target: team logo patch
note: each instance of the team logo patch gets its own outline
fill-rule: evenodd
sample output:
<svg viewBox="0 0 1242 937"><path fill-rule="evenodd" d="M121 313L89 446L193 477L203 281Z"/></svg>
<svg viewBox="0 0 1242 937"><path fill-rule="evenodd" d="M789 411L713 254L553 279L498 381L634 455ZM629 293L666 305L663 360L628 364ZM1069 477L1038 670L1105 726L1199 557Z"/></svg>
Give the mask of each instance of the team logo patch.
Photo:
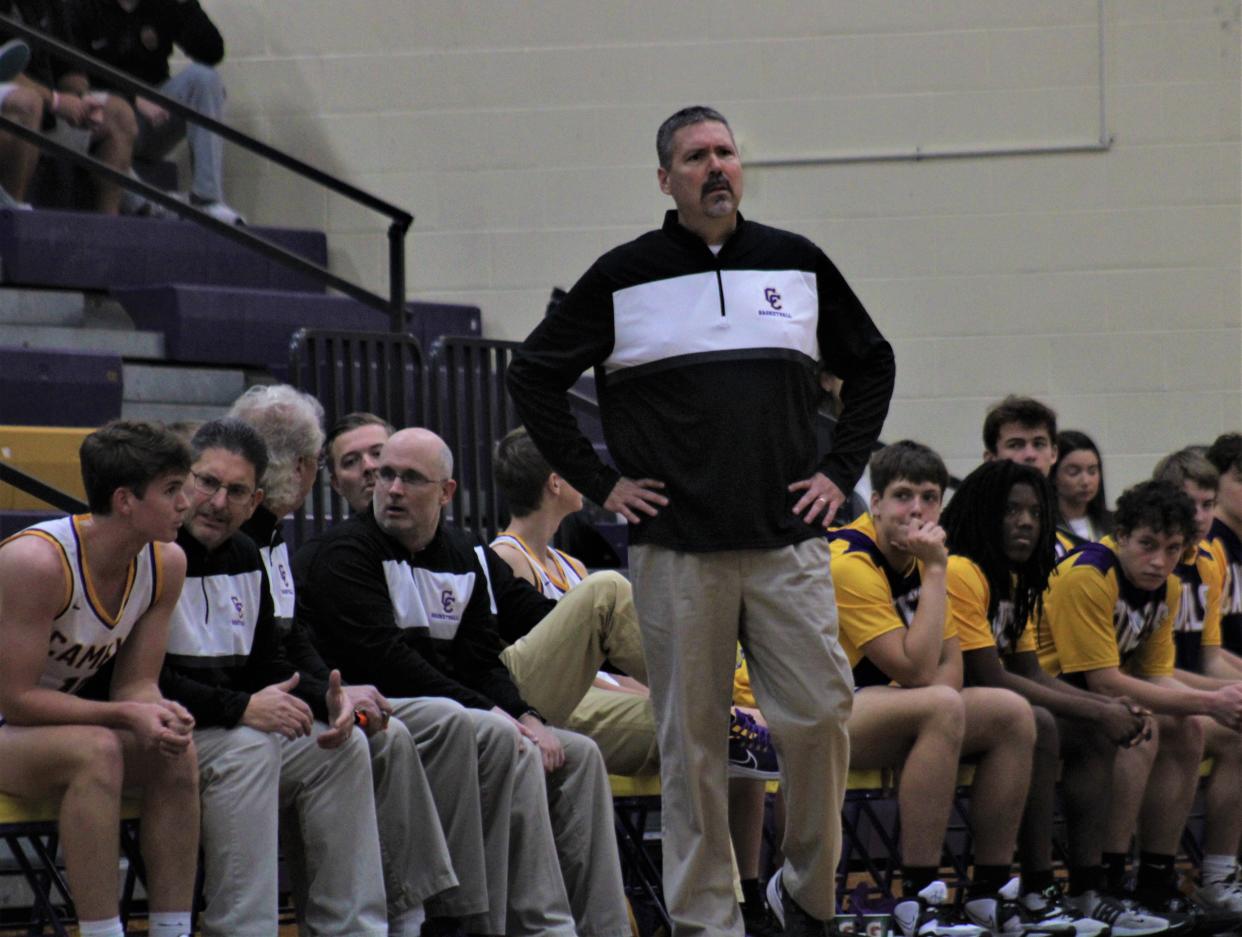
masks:
<svg viewBox="0 0 1242 937"><path fill-rule="evenodd" d="M758 310L758 315L764 317L774 317L786 319L790 319L793 317L788 313L783 310L781 293L774 287L767 287L764 291L764 298L770 308Z"/></svg>
<svg viewBox="0 0 1242 937"><path fill-rule="evenodd" d="M446 589L441 592L441 605L445 614L452 614L455 605L456 599L455 595L452 590Z"/></svg>

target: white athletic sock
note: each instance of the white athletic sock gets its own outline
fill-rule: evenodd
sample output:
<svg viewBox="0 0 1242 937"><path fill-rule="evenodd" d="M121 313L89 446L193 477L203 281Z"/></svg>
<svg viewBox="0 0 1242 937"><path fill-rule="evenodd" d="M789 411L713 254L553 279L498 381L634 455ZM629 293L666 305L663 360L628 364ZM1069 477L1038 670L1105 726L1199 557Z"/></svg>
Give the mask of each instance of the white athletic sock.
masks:
<svg viewBox="0 0 1242 937"><path fill-rule="evenodd" d="M154 912L149 915L149 937L179 937L190 934L191 913L187 911L180 912Z"/></svg>
<svg viewBox="0 0 1242 937"><path fill-rule="evenodd" d="M389 926L389 937L418 937L426 917L424 905L420 905L416 907L408 909L390 921Z"/></svg>
<svg viewBox="0 0 1242 937"><path fill-rule="evenodd" d="M1221 882L1232 881L1237 876L1238 864L1235 856L1226 855L1205 855L1202 860L1201 869L1202 884L1207 885Z"/></svg>
<svg viewBox="0 0 1242 937"><path fill-rule="evenodd" d="M119 916L108 919L91 921L79 921L79 937L125 937Z"/></svg>

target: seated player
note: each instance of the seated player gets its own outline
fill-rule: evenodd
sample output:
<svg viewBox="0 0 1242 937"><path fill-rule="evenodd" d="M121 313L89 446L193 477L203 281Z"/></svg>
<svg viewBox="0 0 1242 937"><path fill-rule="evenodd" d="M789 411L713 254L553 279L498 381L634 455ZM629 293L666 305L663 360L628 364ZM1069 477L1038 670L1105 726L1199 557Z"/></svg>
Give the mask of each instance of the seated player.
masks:
<svg viewBox="0 0 1242 937"><path fill-rule="evenodd" d="M950 551L946 576L951 621L959 634L967 685L1002 687L1025 697L1035 712L1037 734L1031 784L1019 839L1022 903L1042 925L1072 921L1078 934L1100 934L1111 928L1114 937L1162 933L1169 927L1165 919L1143 916L1101 893L1103 878L1101 846L1116 748L1136 743L1148 726L1138 706L1125 700L1089 692L1050 677L1039 665L1031 620L1040 612L1043 594L1054 566L1054 516L1047 479L1034 467L1005 460L985 462L963 480L941 518ZM1052 870L1052 838L1059 769L1069 840L1069 889L1072 901L1088 918L1067 910Z"/></svg>
<svg viewBox="0 0 1242 937"><path fill-rule="evenodd" d="M1185 449L1163 458L1154 471L1153 477L1179 486L1192 501L1195 512L1196 538L1174 570L1181 585L1181 600L1173 622L1177 678L1190 686L1209 690L1226 683L1242 680L1242 661L1221 647L1220 625L1224 572L1218 558L1205 541L1212 524L1219 476L1214 466L1197 450ZM1204 731L1205 753L1213 759L1213 769L1205 788L1204 856L1201 867L1201 885L1194 895L1200 903L1216 908L1242 912L1242 886L1238 882L1237 857L1242 840L1242 815L1236 795L1242 783L1242 750L1238 734L1209 719L1200 719Z"/></svg>
<svg viewBox="0 0 1242 937"><path fill-rule="evenodd" d="M1183 492L1166 481L1147 481L1131 487L1117 501L1114 535L1078 548L1060 563L1044 604L1051 645L1040 650L1043 667L1078 687L1111 696L1131 698L1155 714L1151 739L1117 754L1103 857L1107 874L1107 892L1121 899L1131 841L1137 825L1140 859L1134 899L1174 923L1204 927L1237 926L1242 920L1228 912L1201 913L1175 886L1174 856L1196 792L1204 742L1202 716L1208 716L1235 734L1242 725L1242 684L1228 684L1212 690L1191 687L1174 677L1173 621L1180 605L1180 585L1174 571L1188 544L1196 541L1193 505Z"/></svg>
<svg viewBox="0 0 1242 937"><path fill-rule="evenodd" d="M324 458L332 488L348 504L351 514L358 514L370 509L375 483L375 472L383 445L394 430L391 424L379 416L364 412L353 412L341 418L329 429L324 446Z"/></svg>
<svg viewBox="0 0 1242 937"><path fill-rule="evenodd" d="M1053 410L1041 402L1029 397L1010 395L988 409L983 426L984 461L1008 460L1031 466L1048 478L1057 459L1057 417ZM1058 558L1063 557L1077 544L1077 540L1058 530L1055 547Z"/></svg>
<svg viewBox="0 0 1242 937"><path fill-rule="evenodd" d="M499 925L489 933L532 935L622 935L628 928L605 765L592 740L551 726L526 698L521 674L511 672L513 657L503 660L496 610L504 601L498 566L511 582L517 582L501 560L490 561L481 543L441 522L441 513L454 491L451 454L441 438L424 429L398 431L384 445L377 470L372 509L333 527L296 557L297 618L307 622L324 657L352 680L372 683L389 696L443 695L464 705L477 724L507 735L512 766L507 779L487 785L499 810L488 824L488 888ZM579 648L580 665L557 675L562 687L547 687L547 696L564 709L576 687L579 700L603 656L626 659L608 640L612 627L601 600L591 608L593 644ZM569 597L551 614L583 615ZM536 614L548 602L523 585ZM630 649L640 668L642 650Z"/></svg>
<svg viewBox="0 0 1242 937"><path fill-rule="evenodd" d="M168 637L170 616L181 592L186 560L174 541L187 503L182 488L191 459L182 442L156 424L116 421L87 436L80 449L82 477L91 513L37 524L0 545L0 791L27 798L59 797L59 837L81 933L90 937L123 937L117 904L121 789L141 787L141 845L146 865L151 937L188 936L198 850L198 793L192 715L159 692L157 680ZM110 660L114 665L107 701L86 700L73 694Z"/></svg>
<svg viewBox="0 0 1242 937"><path fill-rule="evenodd" d="M1242 655L1242 434L1229 433L1219 436L1207 451L1206 456L1219 473L1219 484L1215 509L1215 517L1207 538L1225 568L1225 584L1221 623L1222 647L1234 655Z"/></svg>
<svg viewBox="0 0 1242 937"><path fill-rule="evenodd" d="M477 854L470 831L480 826L478 800L462 797L462 763L475 759L473 729L463 711L444 702L413 700L388 701L371 685L343 687L351 709L358 713L369 743L389 920L389 937L419 937L428 899L436 916L461 918L485 913L487 900L481 865L466 885L457 880L437 810L442 810L464 869L470 869L470 856ZM316 481L319 455L323 442L322 407L314 397L286 384L255 385L235 401L228 414L254 427L268 447L269 461L264 476L264 500L240 529L258 544L271 590L276 619L290 662L299 670L326 682L330 673L305 632L294 620L295 590L288 549L282 533L281 519L301 507ZM405 722L422 726L418 740L413 738ZM433 764L424 771L419 745ZM394 722L388 718L398 706L404 714ZM428 773L435 781L434 795Z"/></svg>
<svg viewBox="0 0 1242 937"><path fill-rule="evenodd" d="M294 862L295 895L305 933L317 935L383 935L387 933L382 873L367 746L334 672L326 685L290 666L282 654L266 575L257 546L238 530L264 497L260 486L268 459L263 441L251 427L233 418L205 422L193 436L189 511L178 540L187 556L187 583L175 610L161 685L167 695L183 703L196 718L195 738L201 783L205 907L201 927L208 937L270 937L278 931L278 818L282 807L293 810L299 832L300 861Z"/></svg>
<svg viewBox="0 0 1242 937"><path fill-rule="evenodd" d="M962 687L962 663L955 629L946 609L947 552L938 519L948 474L939 456L922 444L902 440L872 456L870 514L830 534L842 646L853 667L857 693L849 723L851 768L902 768L898 792L903 866L903 896L892 912L903 935L967 933L946 906L947 888L936 876L955 789L960 757L976 763L970 803L976 863L962 906L976 933L1017 930L1022 924L1017 906L999 895L1007 883L1031 768L1035 728L1030 706L1016 693L990 687Z"/></svg>

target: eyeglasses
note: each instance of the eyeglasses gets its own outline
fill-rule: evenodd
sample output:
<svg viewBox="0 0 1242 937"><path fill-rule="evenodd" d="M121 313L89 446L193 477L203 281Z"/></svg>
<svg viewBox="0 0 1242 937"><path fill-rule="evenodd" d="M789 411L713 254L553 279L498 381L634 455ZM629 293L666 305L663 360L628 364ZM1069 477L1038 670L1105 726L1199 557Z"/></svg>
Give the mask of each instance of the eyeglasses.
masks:
<svg viewBox="0 0 1242 937"><path fill-rule="evenodd" d="M377 471L378 479L386 486L390 486L399 479L404 487L415 487L430 484L441 484L445 479L432 479L413 469L409 469L399 472L390 466L382 466Z"/></svg>
<svg viewBox="0 0 1242 937"><path fill-rule="evenodd" d="M200 493L212 498L223 486L228 501L237 505L243 505L247 503L254 493L255 489L241 484L225 485L218 479L208 474L201 474L191 470L195 489Z"/></svg>

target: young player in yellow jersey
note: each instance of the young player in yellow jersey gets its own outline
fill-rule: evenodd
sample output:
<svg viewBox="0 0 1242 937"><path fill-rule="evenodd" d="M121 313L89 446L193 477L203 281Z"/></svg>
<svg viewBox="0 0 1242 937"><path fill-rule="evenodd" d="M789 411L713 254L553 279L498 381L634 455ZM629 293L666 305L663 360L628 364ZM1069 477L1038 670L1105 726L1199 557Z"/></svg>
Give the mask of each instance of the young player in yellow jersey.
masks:
<svg viewBox="0 0 1242 937"><path fill-rule="evenodd" d="M1046 674L1039 666L1030 618L1040 612L1041 599L1054 566L1054 512L1049 484L1037 468L1007 460L986 461L963 480L942 518L950 551L947 574L951 627L956 626L968 685L1002 687L1020 694L1031 703L1036 717L1037 737L1031 783L1019 842L1022 902L1041 921L1073 920L1078 934L1099 934L1111 927L1114 937L1130 937L1167 931L1168 921L1155 916L1143 916L1100 894L1103 876L1101 842L1116 747L1135 743L1148 726L1136 704L1079 689ZM1063 798L1069 835L1070 892L1075 910L1068 913L1052 871L1052 839L1058 770L1063 757Z"/></svg>
<svg viewBox="0 0 1242 937"><path fill-rule="evenodd" d="M1207 930L1219 924L1236 927L1242 919L1228 912L1203 913L1197 905L1189 905L1175 887L1173 860L1195 794L1203 748L1203 728L1196 716L1209 716L1230 730L1242 729L1242 685L1230 684L1211 689L1192 688L1174 677L1173 621L1180 602L1180 583L1173 573L1188 544L1196 539L1193 505L1184 493L1168 482L1148 481L1130 488L1117 501L1114 536L1081 547L1060 563L1046 599L1046 616L1055 650L1045 661L1050 670L1075 685L1108 695L1130 697L1155 713L1154 738L1117 755L1104 856L1111 891L1117 896L1125 877L1125 860L1137 825L1141 852L1135 899L1173 921Z"/></svg>
<svg viewBox="0 0 1242 937"><path fill-rule="evenodd" d="M925 446L904 440L880 451L872 458L870 514L830 535L842 646L853 670L857 691L849 728L852 768L901 767L898 801L902 820L903 896L894 909L894 919L904 936L976 932L1013 933L1025 930L1017 905L999 896L1008 879L1029 778L1035 729L1029 704L1008 690L962 686L962 664L956 633L947 621L945 576L948 557L938 519L948 476L941 458ZM936 876L959 763L962 756L977 760L971 803L975 859L973 880L964 899L967 922L955 921L944 906L948 889Z"/></svg>
<svg viewBox="0 0 1242 937"><path fill-rule="evenodd" d="M1242 434L1230 433L1219 436L1205 454L1220 474L1214 520L1207 537L1225 565L1224 595L1221 626L1223 647L1234 654L1242 654Z"/></svg>
<svg viewBox="0 0 1242 937"><path fill-rule="evenodd" d="M1242 680L1242 661L1221 647L1221 605L1225 574L1223 562L1205 539L1212 524L1220 473L1199 450L1185 448L1162 459L1152 476L1179 486L1193 502L1197 538L1174 570L1182 586L1181 601L1173 623L1177 677L1189 686L1212 690L1222 682ZM1205 788L1204 858L1201 867L1201 885L1194 897L1209 906L1242 912L1242 886L1238 881L1238 853L1242 837L1242 811L1238 808L1237 793L1242 784L1242 748L1238 734L1209 719L1202 719L1206 754L1213 759L1213 769Z"/></svg>

